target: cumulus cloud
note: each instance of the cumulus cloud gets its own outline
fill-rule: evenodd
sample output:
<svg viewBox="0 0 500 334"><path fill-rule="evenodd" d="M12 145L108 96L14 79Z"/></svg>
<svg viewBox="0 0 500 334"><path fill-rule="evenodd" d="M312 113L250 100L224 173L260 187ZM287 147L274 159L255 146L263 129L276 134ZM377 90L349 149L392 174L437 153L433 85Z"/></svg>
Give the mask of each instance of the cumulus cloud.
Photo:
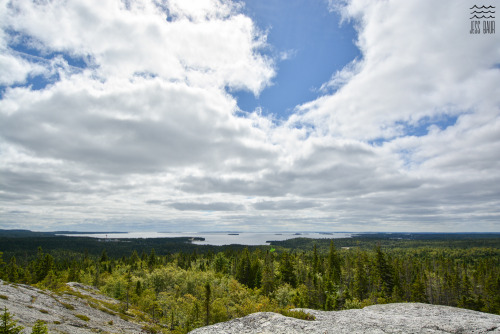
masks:
<svg viewBox="0 0 500 334"><path fill-rule="evenodd" d="M272 117L240 109L231 93L243 89L257 95L270 85L279 59L267 58L261 51L267 46L266 36L242 10L242 4L224 0L171 1L108 1L36 2L25 0L1 4L0 60L2 93L0 101L0 224L4 227L91 229L116 226L162 230L183 230L189 221L193 229L214 229L379 230L498 230L500 195L497 185L500 180L500 45L497 35L479 36L469 35L468 3L417 1L402 2L354 0L330 5L341 13L343 21L355 24L361 56L334 74L322 87L323 96L297 107L288 120L278 122ZM33 88L33 77L39 75L44 83Z"/></svg>

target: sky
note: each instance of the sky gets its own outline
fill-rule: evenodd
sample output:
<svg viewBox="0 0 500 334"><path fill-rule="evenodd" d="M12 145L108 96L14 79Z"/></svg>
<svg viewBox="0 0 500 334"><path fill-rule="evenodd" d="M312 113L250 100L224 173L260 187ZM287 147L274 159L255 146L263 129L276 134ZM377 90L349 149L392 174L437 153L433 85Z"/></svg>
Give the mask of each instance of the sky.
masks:
<svg viewBox="0 0 500 334"><path fill-rule="evenodd" d="M52 0L40 1L18 0L0 2L0 229L24 228L39 231L215 231L500 232L500 32L483 31L484 18L477 29L470 15L474 1L386 0L235 1L223 0ZM498 7L495 0L483 4Z"/></svg>

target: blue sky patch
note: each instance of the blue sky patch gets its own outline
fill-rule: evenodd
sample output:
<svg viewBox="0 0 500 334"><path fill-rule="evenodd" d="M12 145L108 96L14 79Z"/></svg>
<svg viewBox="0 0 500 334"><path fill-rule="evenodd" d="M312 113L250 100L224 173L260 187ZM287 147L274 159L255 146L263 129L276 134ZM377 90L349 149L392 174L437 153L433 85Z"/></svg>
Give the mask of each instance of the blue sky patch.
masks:
<svg viewBox="0 0 500 334"><path fill-rule="evenodd" d="M264 115L273 114L279 119L287 119L293 112L296 106L315 99L320 95L319 89L322 84L330 80L331 76L361 54L354 44L356 33L352 24L344 22L341 26L339 13L329 11L326 2L298 0L290 1L277 1L256 0L247 1L243 10L246 15L250 16L261 30L268 31L267 40L270 47L262 52L277 60L277 73L273 80L272 86L265 88L257 98L249 91L231 92L238 99L238 106L245 111L251 111L260 106Z"/></svg>
<svg viewBox="0 0 500 334"><path fill-rule="evenodd" d="M454 126L459 116L460 115L449 115L443 114L436 118L432 118L427 116L420 119L417 124L411 124L407 122L399 122L396 124L401 124L404 128L404 136L414 136L419 137L424 136L428 134L431 126L437 126L440 130L444 130L450 126Z"/></svg>

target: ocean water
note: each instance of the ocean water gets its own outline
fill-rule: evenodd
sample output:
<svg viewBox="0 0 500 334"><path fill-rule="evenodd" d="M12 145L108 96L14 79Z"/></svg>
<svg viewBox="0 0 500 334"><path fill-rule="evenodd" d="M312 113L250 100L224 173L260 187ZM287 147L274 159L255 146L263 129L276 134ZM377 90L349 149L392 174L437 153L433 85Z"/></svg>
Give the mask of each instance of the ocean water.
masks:
<svg viewBox="0 0 500 334"><path fill-rule="evenodd" d="M193 241L194 244L205 245L227 245L231 244L252 245L269 245L268 241L279 241L302 237L303 238L323 239L346 238L351 237L353 233L336 232L328 233L305 232L300 233L261 232L189 232L181 233L159 232L129 232L127 233L99 233L87 234L83 233L73 234L62 234L60 235L93 237L102 239L143 238L152 238L195 237L205 238L205 241Z"/></svg>

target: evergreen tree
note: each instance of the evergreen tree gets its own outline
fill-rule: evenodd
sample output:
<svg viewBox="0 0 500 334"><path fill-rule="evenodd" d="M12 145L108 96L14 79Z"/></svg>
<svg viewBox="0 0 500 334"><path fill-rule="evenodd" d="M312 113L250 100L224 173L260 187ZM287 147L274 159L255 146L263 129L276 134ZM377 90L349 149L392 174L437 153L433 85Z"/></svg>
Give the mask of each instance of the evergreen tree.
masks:
<svg viewBox="0 0 500 334"><path fill-rule="evenodd" d="M5 262L3 260L2 255L3 257L3 252L0 252L0 278L3 278L3 269Z"/></svg>
<svg viewBox="0 0 500 334"><path fill-rule="evenodd" d="M106 250L104 249L101 254L100 261L101 262L107 262L108 260L108 256Z"/></svg>
<svg viewBox="0 0 500 334"><path fill-rule="evenodd" d="M245 249L242 256L239 261L237 268L236 277L239 282L246 285L250 288L253 288L260 285L259 276L259 272L260 268L259 264L254 261L252 263L250 256L250 254L247 247Z"/></svg>
<svg viewBox="0 0 500 334"><path fill-rule="evenodd" d="M330 242L330 245L328 259L328 278L336 284L340 284L341 278L341 263L340 258L335 249L334 244L332 239Z"/></svg>
<svg viewBox="0 0 500 334"><path fill-rule="evenodd" d="M152 248L148 260L148 266L151 268L155 267L157 263L157 259L154 248Z"/></svg>
<svg viewBox="0 0 500 334"><path fill-rule="evenodd" d="M38 246L38 252L37 259L34 264L35 276L36 283L42 281L47 275L54 267L54 258L49 254L44 254L42 248Z"/></svg>
<svg viewBox="0 0 500 334"><path fill-rule="evenodd" d="M48 334L48 330L44 322L40 320L37 320L34 326L33 326L31 334Z"/></svg>
<svg viewBox="0 0 500 334"><path fill-rule="evenodd" d="M135 293L139 296L141 296L142 292L142 288L141 281L139 280L137 280L135 291Z"/></svg>
<svg viewBox="0 0 500 334"><path fill-rule="evenodd" d="M228 271L228 264L229 266L228 260L222 252L219 252L215 257L215 258L213 262L214 268L216 272L226 274Z"/></svg>
<svg viewBox="0 0 500 334"><path fill-rule="evenodd" d="M262 275L262 268L261 263L257 257L255 257L252 261L251 267L251 271L252 275L251 278L253 283L251 285L252 288L259 288L261 287Z"/></svg>
<svg viewBox="0 0 500 334"><path fill-rule="evenodd" d="M209 325L210 313L210 305L211 291L211 287L209 282L208 281L205 285L205 303L206 315L206 319L205 323L207 327Z"/></svg>
<svg viewBox="0 0 500 334"><path fill-rule="evenodd" d="M0 334L15 334L22 333L20 332L24 329L22 326L18 326L16 321L12 318L11 314L8 311L6 307L4 307L4 309L3 313L0 318Z"/></svg>
<svg viewBox="0 0 500 334"><path fill-rule="evenodd" d="M486 291L487 295L486 300L486 311L492 313L500 314L500 276L495 277L494 274L490 274L486 282Z"/></svg>
<svg viewBox="0 0 500 334"><path fill-rule="evenodd" d="M140 261L140 259L136 250L134 250L130 258L130 264L134 265L135 264Z"/></svg>
<svg viewBox="0 0 500 334"><path fill-rule="evenodd" d="M279 266L280 277L282 282L290 284L291 286L295 288L297 284L297 278L295 272L295 268L292 256L286 251L282 253Z"/></svg>
<svg viewBox="0 0 500 334"><path fill-rule="evenodd" d="M15 282L14 283L18 282L19 277L18 272L18 267L16 263L16 259L15 256L12 256L10 261L5 270L6 272L7 279L11 282Z"/></svg>
<svg viewBox="0 0 500 334"><path fill-rule="evenodd" d="M355 268L354 281L354 296L360 300L364 300L368 295L368 273L366 267L367 262L365 253L362 253L357 256Z"/></svg>
<svg viewBox="0 0 500 334"><path fill-rule="evenodd" d="M99 263L96 262L95 269L95 271L93 279L93 286L97 288L99 287L100 283L100 268Z"/></svg>
<svg viewBox="0 0 500 334"><path fill-rule="evenodd" d="M148 258L148 256L144 250L143 250L141 254L141 260L144 262L146 262Z"/></svg>
<svg viewBox="0 0 500 334"><path fill-rule="evenodd" d="M320 264L320 260L318 255L316 243L314 244L313 253L313 271L315 274L318 273L322 273L322 269Z"/></svg>
<svg viewBox="0 0 500 334"><path fill-rule="evenodd" d="M425 283L425 277L424 279L418 274L417 274L411 287L411 301L416 302L427 302L427 299L425 293L425 286L424 281Z"/></svg>
<svg viewBox="0 0 500 334"><path fill-rule="evenodd" d="M262 272L262 287L264 295L269 296L274 290L275 285L274 262L273 255L268 250L264 261L264 266Z"/></svg>
<svg viewBox="0 0 500 334"><path fill-rule="evenodd" d="M392 296L392 293L394 285L392 268L387 261L384 254L381 249L379 244L376 248L376 266L379 282L379 290L381 291L384 298L388 298Z"/></svg>
<svg viewBox="0 0 500 334"><path fill-rule="evenodd" d="M73 282L78 282L80 279L80 270L78 262L74 261L72 261L69 271L68 276L68 281Z"/></svg>

